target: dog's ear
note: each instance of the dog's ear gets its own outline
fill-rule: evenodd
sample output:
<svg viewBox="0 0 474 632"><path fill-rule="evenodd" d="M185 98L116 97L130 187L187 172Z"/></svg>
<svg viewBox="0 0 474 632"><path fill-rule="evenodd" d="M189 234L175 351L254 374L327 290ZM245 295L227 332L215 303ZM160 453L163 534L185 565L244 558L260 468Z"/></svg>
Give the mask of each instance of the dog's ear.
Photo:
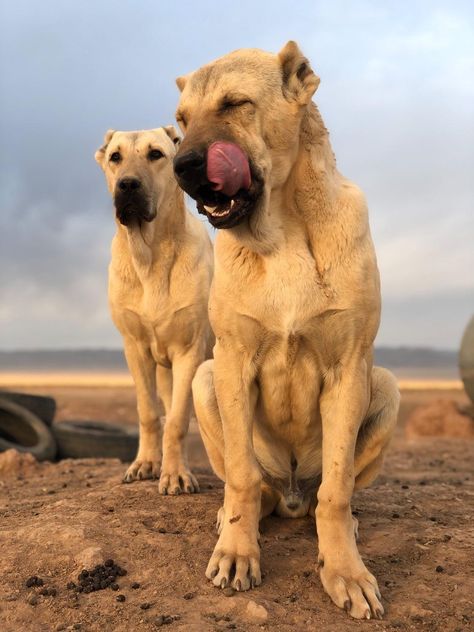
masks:
<svg viewBox="0 0 474 632"><path fill-rule="evenodd" d="M96 151L94 156L97 163L103 168L104 166L104 162L105 154L107 147L111 140L116 130L110 129L106 133L104 137L104 144Z"/></svg>
<svg viewBox="0 0 474 632"><path fill-rule="evenodd" d="M187 83L188 75L183 75L176 78L176 84L180 92L182 92L183 91L186 84Z"/></svg>
<svg viewBox="0 0 474 632"><path fill-rule="evenodd" d="M282 74L283 92L286 99L295 101L303 106L309 103L319 84L320 80L312 70L308 60L302 53L295 41L289 41L282 49L278 55L281 66Z"/></svg>
<svg viewBox="0 0 474 632"><path fill-rule="evenodd" d="M173 125L169 125L167 126L163 126L163 129L172 141L176 147L179 146L180 142L181 142L181 138L175 127Z"/></svg>

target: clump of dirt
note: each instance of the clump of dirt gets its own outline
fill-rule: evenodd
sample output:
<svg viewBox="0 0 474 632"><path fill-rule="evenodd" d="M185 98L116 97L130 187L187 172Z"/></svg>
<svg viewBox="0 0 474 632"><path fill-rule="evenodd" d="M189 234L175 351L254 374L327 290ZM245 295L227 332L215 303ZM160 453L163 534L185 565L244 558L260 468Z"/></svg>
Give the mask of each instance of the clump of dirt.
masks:
<svg viewBox="0 0 474 632"><path fill-rule="evenodd" d="M0 453L0 478L5 479L10 477L27 476L32 476L38 467L38 463L35 457L29 453L23 453L14 449L10 449Z"/></svg>
<svg viewBox="0 0 474 632"><path fill-rule="evenodd" d="M452 400L439 398L430 403L418 407L413 410L406 421L405 430L407 438L411 439L428 436L437 437L456 437L468 439L474 439L474 418L468 413L469 409Z"/></svg>

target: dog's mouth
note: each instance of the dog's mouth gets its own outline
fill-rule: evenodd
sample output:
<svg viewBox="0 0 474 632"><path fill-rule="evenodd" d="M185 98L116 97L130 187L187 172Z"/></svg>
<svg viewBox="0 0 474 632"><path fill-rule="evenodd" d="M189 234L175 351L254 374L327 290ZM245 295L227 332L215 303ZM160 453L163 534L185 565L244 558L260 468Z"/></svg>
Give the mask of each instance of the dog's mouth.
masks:
<svg viewBox="0 0 474 632"><path fill-rule="evenodd" d="M234 195L230 196L225 194L221 191L214 191L211 185L204 185L199 187L194 197L197 203L197 208L199 213L205 215L210 223L216 228L231 228L239 224L248 216L253 212L257 205L263 189L263 186L260 180L253 176L252 179L252 186L248 189L239 189Z"/></svg>
<svg viewBox="0 0 474 632"><path fill-rule="evenodd" d="M116 216L119 222L124 226L131 227L136 225L140 226L143 222L152 222L156 215L156 211L152 211L152 206L148 197L143 195L133 195L121 192L117 192L114 198Z"/></svg>
<svg viewBox="0 0 474 632"><path fill-rule="evenodd" d="M156 215L138 208L132 204L128 204L119 208L116 205L116 216L121 224L127 227L131 227L135 225L140 226L144 222L152 222Z"/></svg>

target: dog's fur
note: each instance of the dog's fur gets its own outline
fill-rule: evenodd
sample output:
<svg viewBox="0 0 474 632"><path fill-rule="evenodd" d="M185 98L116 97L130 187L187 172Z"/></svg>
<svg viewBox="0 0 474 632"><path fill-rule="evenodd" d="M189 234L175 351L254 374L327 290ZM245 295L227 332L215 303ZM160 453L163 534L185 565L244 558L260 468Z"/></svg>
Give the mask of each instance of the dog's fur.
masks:
<svg viewBox="0 0 474 632"><path fill-rule="evenodd" d="M397 418L399 396L396 381L388 371L373 367L373 343L379 324L380 303L379 276L368 223L366 203L362 192L337 171L327 132L312 98L319 81L296 44L290 41L277 56L258 50L238 50L176 81L182 93L176 116L186 135L176 157L222 138L238 144L248 155L253 178L263 183L251 214L235 227L218 231L215 247L215 271L210 300L209 315L216 338L214 359L201 364L193 383L194 403L204 442L215 473L225 482L225 503L218 515L220 535L205 574L217 586L231 585L242 591L261 582L258 520L273 511L283 516L296 517L315 511L318 537L320 574L323 586L335 603L356 618L382 617L383 609L376 580L364 565L357 548L350 502L354 490L369 484L378 473Z"/></svg>
<svg viewBox="0 0 474 632"><path fill-rule="evenodd" d="M139 452L125 475L125 482L160 476L159 491L164 494L199 491L198 483L188 466L184 442L188 429L191 400L191 383L197 367L210 355L211 335L207 313L207 303L212 274L212 246L204 226L186 210L183 193L179 188L173 175L172 164L180 139L174 126L136 132L107 131L104 144L94 155L105 173L109 190L115 202L117 231L112 244L112 256L109 272L109 300L113 321L123 336L126 359L135 384L140 428ZM165 407L166 421L162 434L156 387ZM120 184L128 179L139 183L134 191L121 191Z"/></svg>

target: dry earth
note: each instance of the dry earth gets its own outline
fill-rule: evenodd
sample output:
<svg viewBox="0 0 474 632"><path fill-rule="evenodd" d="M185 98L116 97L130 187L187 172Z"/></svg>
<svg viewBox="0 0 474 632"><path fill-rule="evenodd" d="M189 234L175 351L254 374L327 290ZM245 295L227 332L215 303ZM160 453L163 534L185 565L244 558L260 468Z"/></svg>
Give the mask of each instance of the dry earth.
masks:
<svg viewBox="0 0 474 632"><path fill-rule="evenodd" d="M342 632L362 629L375 630L465 631L474 629L474 544L473 523L474 513L473 440L428 438L407 442L402 425L415 405L444 397L466 402L462 392L409 391L403 394L401 421L383 472L374 486L355 495L353 507L360 521L360 552L371 570L378 578L387 612L384 621L357 622L335 607L323 592L315 566L316 546L314 523L310 518L289 521L271 517L262 523L262 564L265 582L252 592L227 596L204 580L204 570L216 538L214 530L215 516L222 499L222 485L211 473L194 423L191 428L191 460L203 490L198 496L160 497L155 481L121 485L124 465L116 461L63 461L57 464L38 464L29 459L12 459L13 467L0 479L0 628L1 632L74 630L93 631L127 631L154 630L164 626L171 631L252 630L318 630ZM27 389L54 395L58 401L58 418L93 418L129 421L135 419L133 390L129 388L72 388ZM129 572L119 580L120 591L105 590L77 595L65 587L84 567L88 568L111 557ZM25 581L31 574L42 577L45 587L57 589L57 596L40 596L38 588L26 588ZM118 593L126 596L123 603L116 600ZM141 585L137 590L130 587L134 581Z"/></svg>

